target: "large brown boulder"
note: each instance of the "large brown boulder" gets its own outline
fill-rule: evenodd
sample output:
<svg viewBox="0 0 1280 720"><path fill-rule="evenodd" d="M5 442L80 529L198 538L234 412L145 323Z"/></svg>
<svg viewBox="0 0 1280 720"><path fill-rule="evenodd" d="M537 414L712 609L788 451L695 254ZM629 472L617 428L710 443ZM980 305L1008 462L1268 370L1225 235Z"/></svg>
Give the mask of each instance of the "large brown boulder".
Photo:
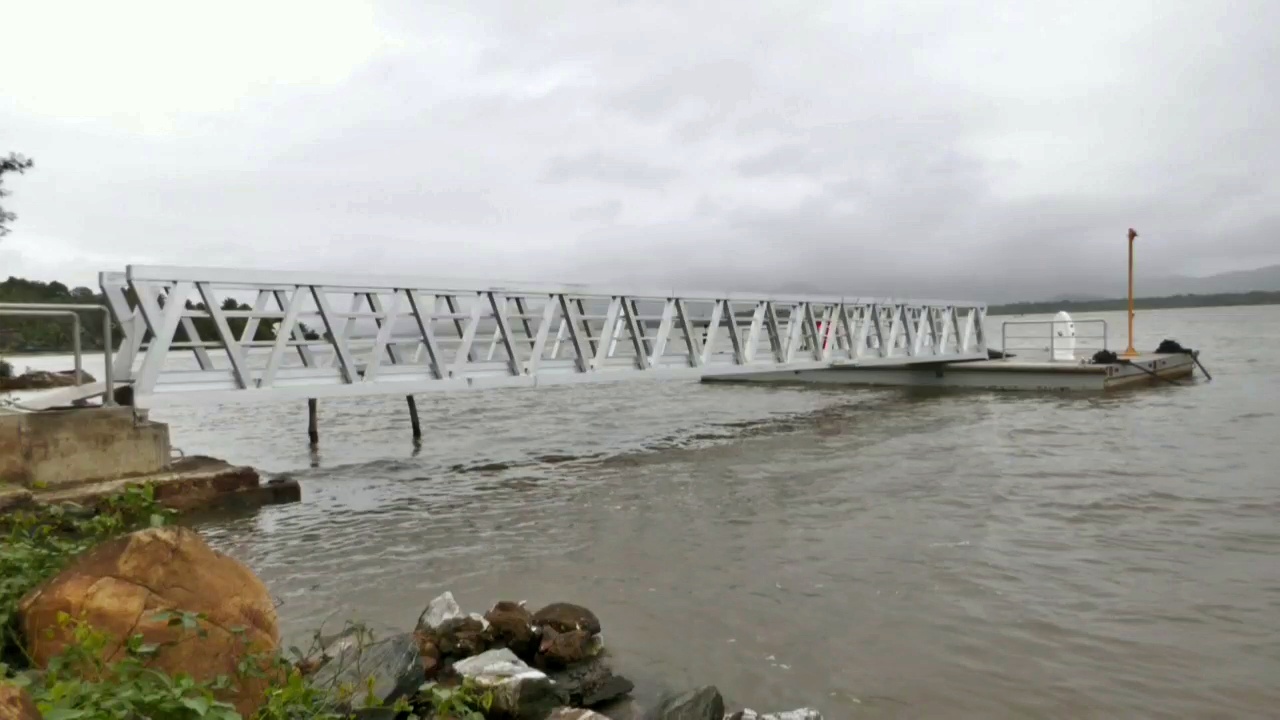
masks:
<svg viewBox="0 0 1280 720"><path fill-rule="evenodd" d="M489 634L495 646L504 646L512 650L519 658L528 662L532 661L537 648L537 639L530 611L520 604L512 601L499 601L484 616L489 625Z"/></svg>
<svg viewBox="0 0 1280 720"><path fill-rule="evenodd" d="M593 636L585 630L577 629L561 633L549 625L542 628L541 641L538 648L535 665L541 668L561 668L586 660L594 654Z"/></svg>
<svg viewBox="0 0 1280 720"><path fill-rule="evenodd" d="M565 633L577 630L583 630L589 635L594 635L601 632L601 624L596 615L589 609L579 605L563 602L556 602L545 606L532 616L532 623L538 627L550 627L559 632Z"/></svg>
<svg viewBox="0 0 1280 720"><path fill-rule="evenodd" d="M41 715L30 695L22 688L7 682L0 680L0 720L41 720Z"/></svg>
<svg viewBox="0 0 1280 720"><path fill-rule="evenodd" d="M238 662L250 652L262 654L264 669L277 650L280 638L274 604L264 584L242 563L209 547L195 531L174 526L142 530L107 542L84 553L58 575L29 592L19 604L20 622L30 657L42 669L67 646L71 630L58 622L60 612L100 630L111 640L105 651L109 662L123 657L122 641L134 633L142 634L145 642L161 645L149 666L170 673L184 672L201 681L211 681L220 675L236 678ZM233 703L242 716L249 717L261 706L268 678L244 678L219 698ZM202 638L153 616L164 610L205 614L205 634Z"/></svg>

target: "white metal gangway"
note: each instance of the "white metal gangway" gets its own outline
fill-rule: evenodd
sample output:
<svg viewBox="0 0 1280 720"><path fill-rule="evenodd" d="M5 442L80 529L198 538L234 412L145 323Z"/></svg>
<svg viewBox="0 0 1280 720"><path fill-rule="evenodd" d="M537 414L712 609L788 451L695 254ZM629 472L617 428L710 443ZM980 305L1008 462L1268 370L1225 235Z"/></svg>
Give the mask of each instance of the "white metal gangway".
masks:
<svg viewBox="0 0 1280 720"><path fill-rule="evenodd" d="M930 363L987 359L984 303L824 296L649 290L529 283L510 284L443 279L165 266L129 266L125 273L100 273L100 284L124 337L112 361L116 383L132 385L134 405L145 407L223 399L271 399L393 394L655 378L686 378L822 369L850 365ZM100 384L51 394L39 404L49 406L104 393Z"/></svg>

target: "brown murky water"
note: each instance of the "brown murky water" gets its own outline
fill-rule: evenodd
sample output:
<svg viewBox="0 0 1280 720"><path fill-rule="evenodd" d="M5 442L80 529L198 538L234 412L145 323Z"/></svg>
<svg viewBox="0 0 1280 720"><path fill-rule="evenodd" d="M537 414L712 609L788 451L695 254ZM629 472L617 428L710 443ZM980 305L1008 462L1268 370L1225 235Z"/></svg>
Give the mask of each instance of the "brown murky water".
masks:
<svg viewBox="0 0 1280 720"><path fill-rule="evenodd" d="M319 624L356 616L387 628L409 628L431 596L450 588L466 607L482 611L495 599L572 600L596 609L623 671L647 689L714 682L732 703L765 710L814 705L833 718L1143 718L1276 717L1280 693L1280 306L1144 313L1139 345L1151 349L1165 336L1202 349L1214 381L1099 397L646 384L477 393L420 399L427 440L414 451L402 400L323 401L319 453L307 451L304 407L231 406L155 412L173 425L175 446L295 475L304 483L304 502L210 523L205 528L218 545L253 565L280 597L288 631L301 637ZM1116 334L1124 316L1104 313Z"/></svg>

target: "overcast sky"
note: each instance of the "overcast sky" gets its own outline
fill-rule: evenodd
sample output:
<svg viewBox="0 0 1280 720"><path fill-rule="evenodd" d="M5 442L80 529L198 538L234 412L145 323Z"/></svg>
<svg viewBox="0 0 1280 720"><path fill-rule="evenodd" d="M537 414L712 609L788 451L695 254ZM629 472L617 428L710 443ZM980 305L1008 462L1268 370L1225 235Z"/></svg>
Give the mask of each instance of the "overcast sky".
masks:
<svg viewBox="0 0 1280 720"><path fill-rule="evenodd" d="M632 277L703 288L754 289L801 283L840 293L919 294L944 289L982 300L1010 282L1034 295L1067 292L1082 278L1108 277L1123 289L1126 229L1140 231L1141 273L1205 274L1280 262L1280 91L1280 1L996 0L813 2L498 1L224 0L220 2L1 0L5 32L0 54L0 153L18 151L35 159L34 171L7 180L6 208L20 215L0 247L0 273L93 285L96 272L134 262L598 281Z"/></svg>

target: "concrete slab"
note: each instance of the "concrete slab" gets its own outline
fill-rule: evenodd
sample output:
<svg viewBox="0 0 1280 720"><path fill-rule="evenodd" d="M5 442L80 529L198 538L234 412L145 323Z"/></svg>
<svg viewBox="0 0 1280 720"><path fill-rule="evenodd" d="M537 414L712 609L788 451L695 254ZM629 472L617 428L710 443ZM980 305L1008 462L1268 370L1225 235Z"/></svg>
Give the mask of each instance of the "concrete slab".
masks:
<svg viewBox="0 0 1280 720"><path fill-rule="evenodd" d="M1033 360L1003 359L937 364L925 367L866 367L850 366L808 371L763 373L704 378L704 382L741 382L862 386L964 388L1018 391L1074 391L1101 392L1140 385L1176 382L1193 374L1195 367L1195 357L1184 353L1148 353L1124 363L1088 364Z"/></svg>
<svg viewBox="0 0 1280 720"><path fill-rule="evenodd" d="M0 416L0 481L36 489L156 473L167 467L170 457L168 426L149 420L146 412L127 407L96 407L29 413L7 413Z"/></svg>
<svg viewBox="0 0 1280 720"><path fill-rule="evenodd" d="M295 480L264 482L256 469L246 466L238 466L210 457L196 456L175 461L168 470L157 473L109 481L90 482L75 486L30 491L20 487L12 496L12 501L6 506L4 493L0 490L0 512L33 505L50 505L70 503L91 508L132 486L152 484L157 503L183 513L230 508L248 508L299 501L301 497L300 487Z"/></svg>
<svg viewBox="0 0 1280 720"><path fill-rule="evenodd" d="M297 482L263 482L256 469L202 456L171 459L168 425L149 420L146 411L125 407L98 407L0 414L0 512L33 505L71 503L91 507L132 485L152 484L158 503L182 512L229 507L250 507L301 500Z"/></svg>

